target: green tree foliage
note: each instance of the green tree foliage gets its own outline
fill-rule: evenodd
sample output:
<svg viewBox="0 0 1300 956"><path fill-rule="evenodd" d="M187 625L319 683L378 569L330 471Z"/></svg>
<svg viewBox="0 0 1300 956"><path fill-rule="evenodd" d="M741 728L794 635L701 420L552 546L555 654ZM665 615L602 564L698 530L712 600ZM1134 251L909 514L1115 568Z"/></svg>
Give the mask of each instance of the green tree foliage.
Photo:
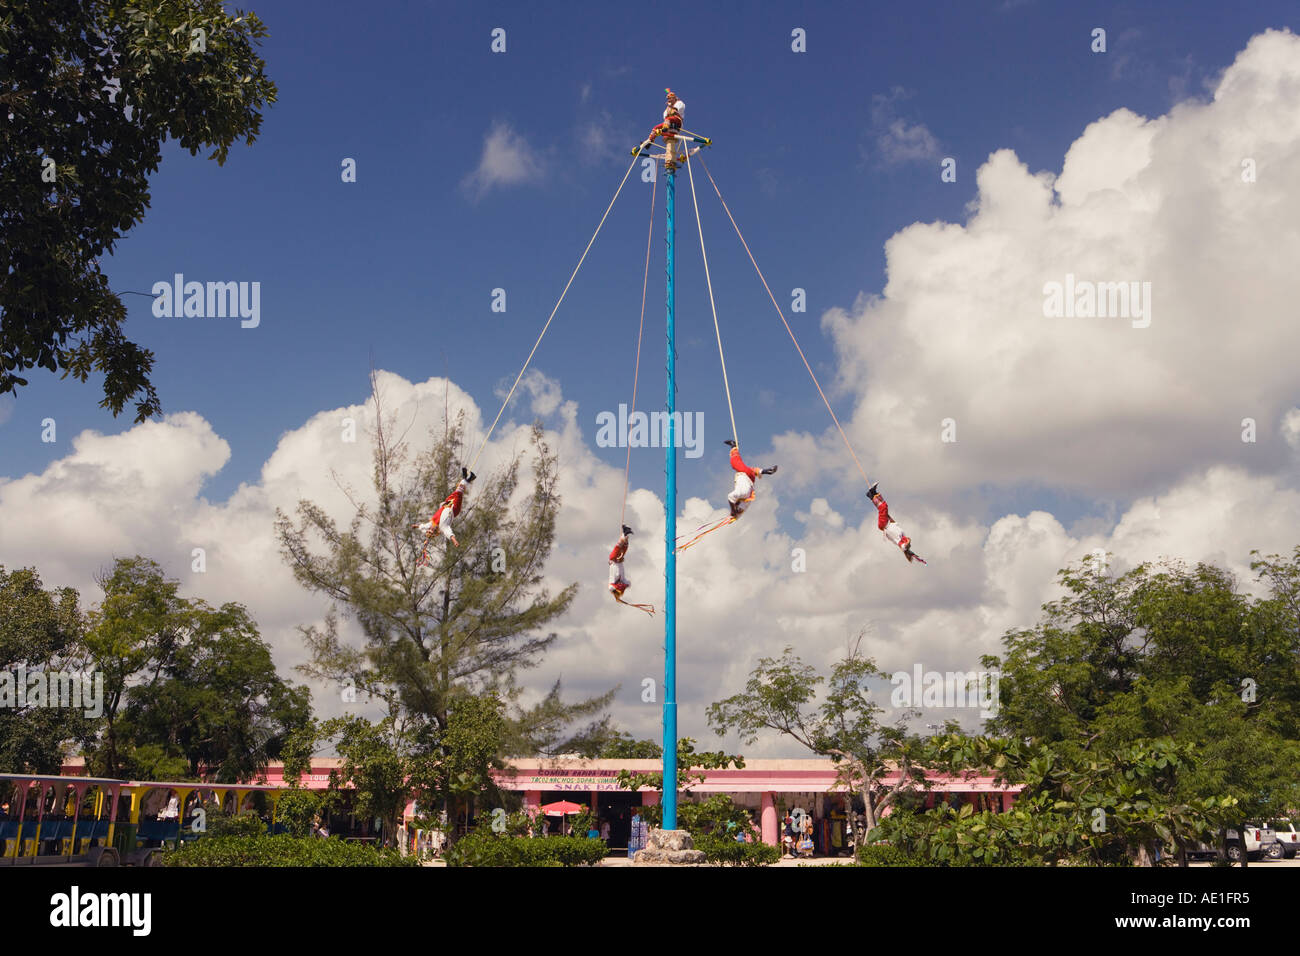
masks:
<svg viewBox="0 0 1300 956"><path fill-rule="evenodd" d="M356 715L326 720L322 726L323 736L336 738L336 747L342 762L340 766L330 771L330 790L336 792L345 787L352 788L355 811L361 817L375 817L382 821L381 840L385 846L393 845L406 803L415 793L414 779L421 770L419 756L413 756L411 734L390 717L374 723Z"/></svg>
<svg viewBox="0 0 1300 956"><path fill-rule="evenodd" d="M492 697L461 694L455 700L445 728L438 730L426 721L411 718L397 709L378 722L354 715L332 719L291 736L288 742L285 777L297 794L299 774L307 768L309 756L321 742L331 741L344 763L331 772L329 792L323 796L303 789L297 798L298 815L308 827L317 813L324 813L339 802L344 787L352 793L357 814L366 817L378 817L382 823L382 841L388 845L394 840L406 806L413 799L425 812L417 824L423 828L435 826L427 809L440 804L451 820L468 819L475 804L500 805L508 802L492 781L491 770L505 766L500 755L506 723L501 702Z"/></svg>
<svg viewBox="0 0 1300 956"><path fill-rule="evenodd" d="M8 0L0 9L0 395L28 384L22 373L37 366L85 381L93 371L104 374L104 407L117 414L133 400L138 422L160 412L161 404L150 379L154 356L124 336L125 308L98 263L133 225L141 222L150 203L149 176L159 169L164 141L171 138L192 155L211 148L211 157L223 164L235 141L252 142L260 131L264 106L275 101L276 90L255 50L267 32L256 14L227 14L220 0Z"/></svg>
<svg viewBox="0 0 1300 956"><path fill-rule="evenodd" d="M979 811L969 802L956 809L944 803L924 813L897 812L884 819L875 835L909 857L938 865L1055 865L1062 863L1097 865L1152 865L1160 842L1167 854L1181 851L1225 826L1237 812L1234 798L1213 796L1186 798L1180 795L1182 778L1196 770L1196 745L1167 738L1132 742L1117 748L1100 747L1077 757L1064 756L1048 745L1027 743L1020 739L973 737L952 733L931 739L935 762L953 773L988 772L1002 783L1023 787L1007 812Z"/></svg>
<svg viewBox="0 0 1300 956"><path fill-rule="evenodd" d="M706 770L731 768L744 769L743 757L719 751L709 752L696 751L693 738L678 738L677 793L688 794L693 786L706 780ZM725 826L727 822L748 824L748 814L743 809L732 806L728 797L725 807L716 802L693 803L689 801L678 801L678 826L693 834L711 831L715 825ZM619 771L617 781L620 787L634 792L646 789L664 792L664 772L635 772L624 769ZM642 806L639 811L649 825L657 827L662 825L662 804Z"/></svg>
<svg viewBox="0 0 1300 956"><path fill-rule="evenodd" d="M450 819L468 818L472 802L479 800L489 805L499 805L503 802L491 776L491 770L504 767L504 763L499 757L507 727L501 703L493 697L466 695L458 697L449 716L447 727L435 742L434 752L439 758L429 762L431 772L424 802L434 803L441 799L448 811Z"/></svg>
<svg viewBox="0 0 1300 956"><path fill-rule="evenodd" d="M0 701L0 767L10 772L61 773L65 743L88 740L93 727L82 711L31 705L18 706L16 681L32 670L81 672L86 665L87 652L82 642L83 619L76 590L68 588L47 591L35 569L8 571L0 565L0 676L7 673L14 699Z"/></svg>
<svg viewBox="0 0 1300 956"><path fill-rule="evenodd" d="M753 833L751 815L747 809L735 805L729 794L717 793L701 799L689 799L678 802L678 827L688 831L697 841L704 836L734 842L738 834ZM697 845L700 850L705 848Z"/></svg>
<svg viewBox="0 0 1300 956"><path fill-rule="evenodd" d="M221 783L253 778L278 756L285 737L310 718L309 691L279 679L267 644L260 637L256 624L243 606L230 602L215 610L202 601L180 597L178 581L167 579L157 563L138 556L119 560L100 582L105 599L91 614L85 640L94 668L105 676L105 729L102 737L90 750L91 763L106 775L198 779L201 774Z"/></svg>
<svg viewBox="0 0 1300 956"><path fill-rule="evenodd" d="M301 585L334 602L324 627L301 629L313 659L303 670L315 677L352 688L382 702L410 757L420 757L428 767L456 767L455 773L423 774L442 800L453 800L453 782L469 769L456 764L465 741L451 725L454 712L475 697L506 704L496 755L546 752L564 748L567 723L589 719L606 707L614 692L574 703L562 702L558 683L535 707L520 706L519 672L536 666L557 638L540 630L567 610L577 590L573 583L552 597L544 582L543 565L553 546L557 508L557 463L537 427L532 434L532 487L524 488L519 476L523 453L493 475L479 475L454 526L461 547L445 547L441 538L430 545L428 566L419 566L424 540L415 525L426 520L461 476L462 423L454 423L427 451L411 456L384 413L378 382L371 380L376 413L371 496L348 492L356 512L346 528L340 527L318 504L300 501L296 523L281 511L275 523L283 554ZM355 619L365 644L358 650L340 639L337 612Z"/></svg>
<svg viewBox="0 0 1300 956"><path fill-rule="evenodd" d="M599 751L594 755L600 759L658 759L662 757L663 749L659 742L651 740L638 740L623 732L615 729L603 743Z"/></svg>
<svg viewBox="0 0 1300 956"><path fill-rule="evenodd" d="M276 805L276 820L293 836L305 837L313 834L317 825L323 823L322 819L325 803L320 792L297 786L292 786L281 795Z"/></svg>
<svg viewBox="0 0 1300 956"><path fill-rule="evenodd" d="M1293 771L1300 759L1300 689L1297 685L1300 637L1296 614L1296 583L1300 576L1300 548L1290 561L1272 556L1253 565L1270 592L1258 601L1240 592L1230 573L1211 565L1142 564L1120 577L1110 577L1092 558L1059 573L1066 596L1045 606L1043 618L1035 627L1007 633L1004 655L983 661L1001 671L999 712L988 727L992 732L1045 745L1070 765L1083 765L1101 751L1116 753L1166 737L1196 748L1196 759L1178 764L1169 799L1190 807L1205 799L1234 800L1239 824L1274 816L1300 804L1300 782Z"/></svg>
<svg viewBox="0 0 1300 956"><path fill-rule="evenodd" d="M207 814L205 836L210 838L233 837L255 837L267 835L267 826L257 814L251 811L235 816L223 812L218 811ZM281 800L280 808L283 812L283 804Z"/></svg>
<svg viewBox="0 0 1300 956"><path fill-rule="evenodd" d="M194 627L166 659L158 661L157 678L133 688L124 719L133 739L167 741L188 761L191 776L204 772L213 780L227 782L250 779L263 771L268 761L276 757L285 734L310 716L308 688L288 685L277 675L268 645L260 637L255 623L241 605L227 604L216 610L198 608Z"/></svg>
<svg viewBox="0 0 1300 956"><path fill-rule="evenodd" d="M558 755L563 754L594 758L604 747L612 732L608 714L595 715L607 708L617 688L598 696L577 702L566 702L562 697L562 682L557 680L546 695L535 705L526 709L516 709L514 718L504 726L504 750L509 756ZM573 722L590 719L576 731L570 729Z"/></svg>
<svg viewBox="0 0 1300 956"><path fill-rule="evenodd" d="M825 679L786 647L781 658L761 658L749 677L744 691L709 706L707 714L709 724L720 736L735 731L746 745L754 743L761 731L773 731L794 739L814 753L831 757L836 764L839 784L858 793L864 802L867 834L877 825L883 811L905 794L926 787L927 752L922 740L906 731L906 721L912 712L905 712L893 726L878 720L882 709L871 699L868 680L885 677L872 660L861 656L856 642ZM818 699L818 685L827 685Z"/></svg>
<svg viewBox="0 0 1300 956"><path fill-rule="evenodd" d="M311 759L322 731L320 724L312 717L293 729L286 735L280 750L280 755L283 765L282 777L288 788L287 792L281 794L276 805L276 818L292 836L305 836L313 834L317 825L324 824L332 807L337 804L337 791L323 792L302 787L301 782L302 774L310 770Z"/></svg>

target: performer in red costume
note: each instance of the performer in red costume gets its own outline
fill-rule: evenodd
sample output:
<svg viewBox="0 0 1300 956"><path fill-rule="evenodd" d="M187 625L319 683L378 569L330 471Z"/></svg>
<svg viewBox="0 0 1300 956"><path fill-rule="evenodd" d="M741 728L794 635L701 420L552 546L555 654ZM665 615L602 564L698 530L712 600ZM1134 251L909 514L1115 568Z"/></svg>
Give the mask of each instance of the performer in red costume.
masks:
<svg viewBox="0 0 1300 956"><path fill-rule="evenodd" d="M909 562L918 561L923 564L927 563L911 550L911 541L898 524L889 513L887 501L877 492L878 482L872 484L867 493L878 509L878 527L886 538L900 548Z"/></svg>
<svg viewBox="0 0 1300 956"><path fill-rule="evenodd" d="M622 524L622 533L609 554L609 589L616 602L640 609L654 615L654 606L646 604L637 604L623 601L623 595L630 586L623 564L629 544L628 538L633 532L629 526Z"/></svg>
<svg viewBox="0 0 1300 956"><path fill-rule="evenodd" d="M756 480L762 475L776 474L777 466L760 469L751 468L745 464L739 452L737 443L733 440L726 440L726 444L731 447L730 463L736 475L733 491L727 496L732 518L738 519L753 500Z"/></svg>
<svg viewBox="0 0 1300 956"><path fill-rule="evenodd" d="M435 535L440 534L455 546L459 546L453 532L452 519L459 516L462 510L464 497L468 492L469 486L476 478L475 474L462 467L462 478L433 515L428 523L413 526L424 530L426 537L425 553L422 558L421 564L427 561L427 544Z"/></svg>
<svg viewBox="0 0 1300 956"><path fill-rule="evenodd" d="M666 89L666 106L663 116L663 121L652 129L647 142L653 142L657 137L662 136L669 160L676 163L680 158L681 147L676 140L676 133L682 129L682 114L686 106L671 89Z"/></svg>
<svg viewBox="0 0 1300 956"><path fill-rule="evenodd" d="M628 536L633 533L629 526L622 525L622 534L609 554L609 589L618 601L631 584L626 575L623 562L629 545Z"/></svg>

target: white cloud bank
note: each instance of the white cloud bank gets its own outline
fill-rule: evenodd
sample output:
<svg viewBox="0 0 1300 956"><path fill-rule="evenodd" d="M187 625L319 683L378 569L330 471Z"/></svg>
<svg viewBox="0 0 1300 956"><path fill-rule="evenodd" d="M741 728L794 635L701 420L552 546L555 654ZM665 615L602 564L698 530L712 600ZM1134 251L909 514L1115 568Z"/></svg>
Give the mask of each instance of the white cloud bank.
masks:
<svg viewBox="0 0 1300 956"><path fill-rule="evenodd" d="M1211 102L1182 102L1166 116L1148 120L1122 109L1091 124L1069 149L1060 173L1030 171L1009 149L993 153L977 172L978 193L966 224L916 223L898 232L886 244L888 279L882 296L864 296L850 309L833 309L823 318L841 356L841 386L857 399L850 433L856 447L869 450L893 487L934 493L979 484L1042 484L1092 497L1153 492L1179 477L1226 460L1251 468L1276 469L1288 455L1278 430L1286 410L1297 404L1300 322L1295 321L1300 253L1300 184L1300 39L1287 31L1257 35L1223 75ZM1137 329L1128 318L1045 317L1044 286L1069 276L1092 282L1150 282L1152 305L1150 326ZM1245 417L1258 423L1258 442L1243 450L1240 434ZM957 442L940 441L945 418L955 422ZM1245 160L1253 160L1256 181L1242 181Z"/></svg>

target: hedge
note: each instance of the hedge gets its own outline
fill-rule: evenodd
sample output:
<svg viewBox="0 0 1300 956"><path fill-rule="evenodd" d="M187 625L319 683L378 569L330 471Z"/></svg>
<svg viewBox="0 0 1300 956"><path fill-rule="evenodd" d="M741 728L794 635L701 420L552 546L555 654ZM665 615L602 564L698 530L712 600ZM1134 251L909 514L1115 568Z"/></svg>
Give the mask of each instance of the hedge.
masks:
<svg viewBox="0 0 1300 956"><path fill-rule="evenodd" d="M751 867L766 866L776 862L781 856L780 848L763 843L743 843L727 837L704 834L694 837L693 841L695 848L704 852L709 863Z"/></svg>
<svg viewBox="0 0 1300 956"><path fill-rule="evenodd" d="M451 847L446 856L448 866L497 867L543 867L595 865L609 854L604 841L582 837L518 837L499 835L486 828L479 828L464 836Z"/></svg>
<svg viewBox="0 0 1300 956"><path fill-rule="evenodd" d="M861 845L856 851L855 857L858 866L875 867L927 867L936 865L927 859L909 854L897 846L881 843Z"/></svg>
<svg viewBox="0 0 1300 956"><path fill-rule="evenodd" d="M325 839L280 834L272 836L206 836L163 854L162 861L165 866L190 867L358 867L419 866L419 861L413 857L402 857L397 850L346 842L336 837Z"/></svg>

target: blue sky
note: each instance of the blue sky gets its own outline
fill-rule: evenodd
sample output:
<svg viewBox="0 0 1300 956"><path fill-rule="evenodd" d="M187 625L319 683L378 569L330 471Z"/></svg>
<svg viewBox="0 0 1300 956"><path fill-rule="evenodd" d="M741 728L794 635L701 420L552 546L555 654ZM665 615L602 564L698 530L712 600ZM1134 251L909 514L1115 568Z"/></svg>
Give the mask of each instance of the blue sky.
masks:
<svg viewBox="0 0 1300 956"><path fill-rule="evenodd" d="M1294 321L1300 244L1300 48L1294 3L1010 3L612 6L279 3L257 7L271 33L262 51L280 91L255 145L235 148L224 168L168 147L147 216L106 266L114 289L147 292L179 271L187 280L260 282L260 326L246 330L236 318L155 318L150 297L129 296L128 335L153 351L166 421L135 427L98 409L99 388L35 373L16 401L0 402L0 564L38 567L47 584L79 587L88 606L98 598L93 576L116 555L149 554L196 597L247 604L286 674L306 654L297 627L322 620L327 604L299 587L280 557L271 522L306 496L343 522L352 514L333 478L364 488L371 474L367 442L340 442L340 410L366 402L370 362L385 372L386 406L435 431L446 392L491 421L671 84L687 104L686 125L713 138L706 159L782 306L804 288L808 311L787 315L864 463L929 566L909 565L881 535L819 397L699 168L696 183L742 446L751 464L781 464L743 520L681 557L678 592L680 732L709 740L703 708L741 687L755 659L795 643L807 661L825 669L857 633L883 669L971 668L1057 596L1056 570L1102 552L1115 572L1167 557L1215 562L1251 584L1250 551L1290 553L1300 524L1300 326ZM560 511L547 580L581 587L529 692L562 678L574 696L622 686L613 717L634 734L656 737L660 707L641 698L642 681L662 674L662 623L612 604L604 584L623 481L624 449L597 447L597 416L630 401L650 195L634 172L532 363L573 404L545 414L548 441L561 457ZM678 178L678 408L704 415L705 458L679 460L679 530L720 514L731 480L722 443L730 430L687 182ZM662 453L634 450L629 512L640 533L627 561L633 601L662 600ZM1074 274L1086 282L1150 284L1146 327L1117 316L1049 316L1045 286ZM663 403L662 189L656 219L638 408ZM519 435L501 427L478 470L500 467ZM314 686L322 714L338 711L337 688ZM533 417L525 395L506 418L518 425ZM44 418L57 420L58 442L40 442ZM943 158L956 159L957 182L941 181ZM506 30L506 53L491 53L493 29ZM783 746L767 739L746 754L775 755ZM342 182L343 159L357 161L357 183ZM1091 52L1093 29L1106 30L1106 53ZM806 30L806 53L792 52L792 30ZM495 288L506 290L506 313L490 310Z"/></svg>
<svg viewBox="0 0 1300 956"><path fill-rule="evenodd" d="M995 148L1010 147L1033 169L1059 170L1062 152L1090 121L1120 106L1156 115L1221 71L1255 31L1287 22L1291 5L1261 2L1245 13L1214 3L961 3L932 5L762 4L690 6L391 3L375 7L300 2L256 5L271 32L263 53L281 94L253 147L237 147L224 167L170 147L153 182L152 209L107 265L114 288L142 291L180 271L189 279L260 281L262 325L243 330L232 320L155 318L150 297L128 296L130 335L158 355L154 378L166 411L196 410L232 445L232 459L204 490L215 501L255 476L280 436L320 409L363 400L369 361L416 381L449 371L491 415L500 404L493 390L512 380L627 164L627 151L658 118L665 84L687 101L687 125L714 138L707 160L783 305L793 287L807 289L808 312L790 317L813 364L828 386L835 378L831 345L816 323L824 310L882 290L885 238L913 221L961 221L974 193L974 170ZM536 358L534 367L559 380L593 434L595 413L629 400L649 189L634 174ZM711 191L697 181L742 437L748 449L766 448L775 433L830 421ZM131 425L98 409L96 386L61 382L37 370L2 429L5 475L41 471L84 428L114 433ZM686 182L679 191L680 406L704 412L710 449L727 435L725 407ZM538 179L474 194L462 186L495 123L509 124L542 166ZM655 240L640 407L662 401L662 242ZM893 118L929 130L938 154L891 162L876 139ZM701 494L718 469L684 469L683 490ZM583 150L580 137L591 126L608 136L609 150ZM958 161L958 182L941 183L937 161L950 155ZM647 482L662 463L649 451L634 466ZM60 443L37 441L45 417L58 421ZM1107 29L1108 53L1090 53L1090 30ZM341 183L342 158L357 159L358 182ZM491 289L507 290L507 313L490 312ZM490 53L490 31L505 28L507 52ZM790 51L795 27L806 29L807 53ZM867 470L886 467L863 449Z"/></svg>

